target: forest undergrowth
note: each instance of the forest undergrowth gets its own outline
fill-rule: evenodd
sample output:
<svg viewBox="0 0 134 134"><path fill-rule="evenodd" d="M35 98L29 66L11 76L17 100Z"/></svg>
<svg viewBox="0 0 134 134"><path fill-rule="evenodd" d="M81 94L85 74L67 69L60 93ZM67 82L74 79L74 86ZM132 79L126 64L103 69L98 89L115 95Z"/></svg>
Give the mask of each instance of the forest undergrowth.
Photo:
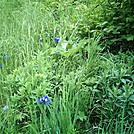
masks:
<svg viewBox="0 0 134 134"><path fill-rule="evenodd" d="M132 49L134 37L132 33L123 36L114 37L113 34L119 34L118 31L121 28L112 27L115 21L108 24L104 20L103 11L103 3L106 8L107 6L107 0L94 0L96 1L88 0L50 0L14 0L10 1L6 0L1 0L0 3L0 84L0 134L134 134L134 54ZM124 42L121 47L117 46L122 42ZM128 42L129 49L126 50ZM118 3L111 3L118 6ZM109 9L106 13L110 13ZM129 21L133 21L128 17ZM111 36L107 36L109 32ZM111 28L110 32L107 31Z"/></svg>

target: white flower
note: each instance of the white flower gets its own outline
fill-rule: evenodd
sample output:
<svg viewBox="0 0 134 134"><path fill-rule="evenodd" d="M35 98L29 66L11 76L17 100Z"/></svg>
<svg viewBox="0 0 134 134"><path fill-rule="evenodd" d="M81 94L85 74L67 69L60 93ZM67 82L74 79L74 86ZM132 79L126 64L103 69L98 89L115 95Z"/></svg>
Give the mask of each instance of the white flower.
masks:
<svg viewBox="0 0 134 134"><path fill-rule="evenodd" d="M8 109L8 105L5 106L1 109L6 110Z"/></svg>
<svg viewBox="0 0 134 134"><path fill-rule="evenodd" d="M63 43L65 44L61 44L62 48L64 48L66 51L66 46L67 48L68 43Z"/></svg>

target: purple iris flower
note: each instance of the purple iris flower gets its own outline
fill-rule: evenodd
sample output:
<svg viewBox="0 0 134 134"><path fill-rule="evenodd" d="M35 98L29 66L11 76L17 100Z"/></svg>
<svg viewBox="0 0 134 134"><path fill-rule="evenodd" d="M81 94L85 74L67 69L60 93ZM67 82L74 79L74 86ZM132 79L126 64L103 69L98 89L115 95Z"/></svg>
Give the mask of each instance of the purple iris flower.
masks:
<svg viewBox="0 0 134 134"><path fill-rule="evenodd" d="M0 68L2 68L2 64L0 64Z"/></svg>
<svg viewBox="0 0 134 134"><path fill-rule="evenodd" d="M48 96L44 96L39 98L38 99L37 103L40 104L41 104L43 101L44 105L49 105L50 104L50 100L49 100Z"/></svg>
<svg viewBox="0 0 134 134"><path fill-rule="evenodd" d="M60 38L55 37L54 40L57 44L60 40Z"/></svg>

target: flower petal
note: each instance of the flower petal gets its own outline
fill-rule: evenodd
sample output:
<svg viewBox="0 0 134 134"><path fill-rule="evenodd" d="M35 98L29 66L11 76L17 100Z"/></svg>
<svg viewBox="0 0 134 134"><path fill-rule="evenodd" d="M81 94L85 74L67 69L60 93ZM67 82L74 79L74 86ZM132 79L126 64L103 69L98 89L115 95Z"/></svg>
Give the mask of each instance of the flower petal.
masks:
<svg viewBox="0 0 134 134"><path fill-rule="evenodd" d="M40 98L39 97L37 103L40 104L41 104Z"/></svg>
<svg viewBox="0 0 134 134"><path fill-rule="evenodd" d="M50 103L50 101L48 97L46 96L43 97L45 98L43 102L44 102L45 105L49 105Z"/></svg>
<svg viewBox="0 0 134 134"><path fill-rule="evenodd" d="M60 38L55 37L54 40L57 44L60 40Z"/></svg>
<svg viewBox="0 0 134 134"><path fill-rule="evenodd" d="M45 96L38 98L38 102L37 100L38 104L41 104L43 101L44 105L49 105L50 104L50 100L49 100L48 96Z"/></svg>

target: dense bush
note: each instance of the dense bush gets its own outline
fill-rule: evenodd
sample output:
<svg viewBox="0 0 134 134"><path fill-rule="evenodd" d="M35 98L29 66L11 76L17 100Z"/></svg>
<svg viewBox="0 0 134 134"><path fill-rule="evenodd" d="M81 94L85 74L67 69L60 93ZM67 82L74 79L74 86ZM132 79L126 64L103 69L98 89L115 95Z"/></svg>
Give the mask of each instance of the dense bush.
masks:
<svg viewBox="0 0 134 134"><path fill-rule="evenodd" d="M82 87L85 91L85 96L86 100L84 101L85 105L84 115L86 116L86 120L83 120L83 124L82 122L78 122L78 128L84 128L90 132L91 130L94 131L98 131L99 128L101 133L103 128L105 132L109 131L111 133L118 133L116 132L123 133L128 133L134 129L133 127L134 121L133 115L134 111L133 107L134 99L134 67L133 65L134 59L133 55L130 53L126 54L118 53L120 54L115 56L107 54L107 56L103 57L99 67L97 72L91 77L87 71L84 71L88 74L84 74L85 78L84 78L82 83ZM88 130L89 126L92 129ZM104 58L107 57L107 59Z"/></svg>
<svg viewBox="0 0 134 134"><path fill-rule="evenodd" d="M91 2L83 2L85 8L83 8L83 18L79 25L79 35L83 38L88 38L90 34L94 33L95 32L99 33L102 37L101 44L111 51L117 53L119 50L124 51L130 50L134 49L134 16L133 18L134 10L134 1L132 0L106 0L102 1L98 0L94 2L93 3L91 7Z"/></svg>
<svg viewBox="0 0 134 134"><path fill-rule="evenodd" d="M92 82L92 84L91 91L94 92L95 97L94 100L94 106L96 106L96 107L93 111L90 117L92 117L89 119L96 121L105 120L105 122L102 121L103 126L106 126L107 129L113 129L112 126L111 121L115 121L123 119L125 123L125 126L129 128L129 124L133 124L134 120L133 115L133 104L134 100L133 96L134 90L133 92L134 87L133 83L134 79L134 75L133 64L134 60L133 56L127 56L123 54L119 54L119 56L115 56L110 58L110 60L102 64L103 66L100 74L96 78L97 81ZM124 115L122 115L123 113L124 111ZM90 85L90 80L89 83Z"/></svg>
<svg viewBox="0 0 134 134"><path fill-rule="evenodd" d="M134 49L134 16L133 18L134 10L134 1L132 0L109 0L102 4L103 8L103 17L104 21L102 24L102 31L104 32L104 36L103 39L108 46L106 47L110 47L110 50L115 51L121 50L124 51Z"/></svg>

